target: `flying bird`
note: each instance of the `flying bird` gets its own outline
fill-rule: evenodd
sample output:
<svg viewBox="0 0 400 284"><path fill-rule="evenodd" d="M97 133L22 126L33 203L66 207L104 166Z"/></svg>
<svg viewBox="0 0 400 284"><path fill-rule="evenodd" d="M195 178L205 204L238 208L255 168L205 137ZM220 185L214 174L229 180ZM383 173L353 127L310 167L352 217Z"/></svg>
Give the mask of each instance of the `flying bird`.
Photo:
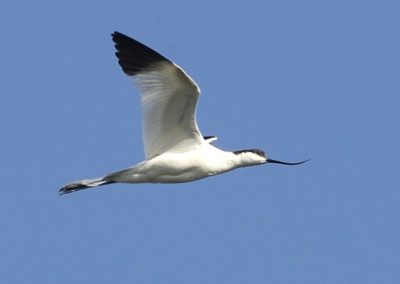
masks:
<svg viewBox="0 0 400 284"><path fill-rule="evenodd" d="M194 81L181 67L147 46L119 32L115 32L111 35L115 45L118 62L124 73L133 78L140 91L141 103L143 115L143 136L145 156L146 160L132 167L111 173L99 178L82 180L70 183L61 188L59 194L71 193L80 190L116 183L177 183L188 182L223 173L242 167L253 166L268 163L274 163L288 165L300 165L308 160L295 163L289 163L271 159L266 156L265 152L259 149L250 149L234 151L224 151L210 144L218 138L214 136L202 136L196 121L196 106L200 93L200 89Z"/></svg>

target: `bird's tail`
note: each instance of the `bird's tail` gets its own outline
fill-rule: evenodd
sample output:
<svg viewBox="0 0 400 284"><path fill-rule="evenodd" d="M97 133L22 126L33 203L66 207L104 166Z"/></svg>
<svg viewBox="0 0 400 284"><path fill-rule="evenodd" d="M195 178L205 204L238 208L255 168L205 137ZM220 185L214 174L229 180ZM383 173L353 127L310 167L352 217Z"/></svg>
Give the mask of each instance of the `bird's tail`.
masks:
<svg viewBox="0 0 400 284"><path fill-rule="evenodd" d="M59 190L59 194L61 195L81 190L109 184L115 183L114 181L106 180L102 178L95 178L97 179L83 180L74 182L66 185Z"/></svg>

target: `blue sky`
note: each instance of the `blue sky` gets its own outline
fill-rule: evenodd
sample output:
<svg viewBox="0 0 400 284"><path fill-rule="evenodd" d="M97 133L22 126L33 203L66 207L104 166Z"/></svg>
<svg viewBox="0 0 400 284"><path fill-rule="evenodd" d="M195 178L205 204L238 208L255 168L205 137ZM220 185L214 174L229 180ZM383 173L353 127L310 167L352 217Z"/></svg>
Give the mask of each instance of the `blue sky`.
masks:
<svg viewBox="0 0 400 284"><path fill-rule="evenodd" d="M400 139L400 72L399 1L264 1L210 2L158 1L3 1L0 5L0 87L2 100L0 105L2 193L0 201L0 283L397 283L400 278L400 193L399 149ZM218 135L218 147L231 150L261 147L271 158L293 161L311 158L309 163L296 167L270 165L248 168L191 183L172 185L110 185L100 189L59 196L57 191L63 185L74 180L95 177L135 164L144 158L141 139L141 120L138 92L117 64L110 35L115 30L125 33L149 45L183 67L200 85L202 92L197 113L200 127L204 135Z"/></svg>

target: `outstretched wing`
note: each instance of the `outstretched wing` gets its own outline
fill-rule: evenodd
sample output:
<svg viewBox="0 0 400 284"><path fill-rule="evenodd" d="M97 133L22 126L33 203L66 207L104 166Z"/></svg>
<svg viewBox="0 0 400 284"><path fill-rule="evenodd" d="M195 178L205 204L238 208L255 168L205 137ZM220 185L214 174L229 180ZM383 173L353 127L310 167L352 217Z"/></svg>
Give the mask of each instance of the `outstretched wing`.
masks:
<svg viewBox="0 0 400 284"><path fill-rule="evenodd" d="M167 151L183 152L199 148L205 142L198 128L195 113L197 100L200 94L200 90L196 83L177 65L155 51L141 43L119 32L115 32L111 35L117 50L116 54L119 63L123 70L126 74L135 78L135 81L140 90L143 115L143 138L146 158L149 159Z"/></svg>

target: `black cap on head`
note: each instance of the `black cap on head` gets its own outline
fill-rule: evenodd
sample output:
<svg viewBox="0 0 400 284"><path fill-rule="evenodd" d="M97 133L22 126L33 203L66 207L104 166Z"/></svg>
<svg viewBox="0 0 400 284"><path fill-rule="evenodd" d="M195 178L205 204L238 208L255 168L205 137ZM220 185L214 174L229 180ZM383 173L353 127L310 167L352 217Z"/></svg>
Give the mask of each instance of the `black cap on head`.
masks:
<svg viewBox="0 0 400 284"><path fill-rule="evenodd" d="M237 155L243 153L247 153L249 152L254 153L262 157L266 157L265 152L263 150L259 149L245 149L247 150L242 150L234 151L233 153Z"/></svg>

